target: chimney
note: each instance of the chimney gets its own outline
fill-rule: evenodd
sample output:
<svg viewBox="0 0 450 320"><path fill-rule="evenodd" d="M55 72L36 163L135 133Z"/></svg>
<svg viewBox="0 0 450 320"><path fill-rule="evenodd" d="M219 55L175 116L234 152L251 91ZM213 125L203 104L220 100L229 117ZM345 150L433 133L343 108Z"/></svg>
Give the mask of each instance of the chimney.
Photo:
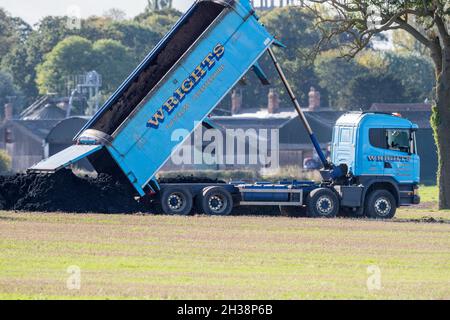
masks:
<svg viewBox="0 0 450 320"><path fill-rule="evenodd" d="M309 111L318 111L319 108L320 110L321 100L321 96L319 91L315 91L317 90L313 87L311 87L309 94Z"/></svg>
<svg viewBox="0 0 450 320"><path fill-rule="evenodd" d="M241 112L242 106L243 101L242 92L241 90L233 90L231 97L232 101L232 111L231 109L232 115L238 114Z"/></svg>
<svg viewBox="0 0 450 320"><path fill-rule="evenodd" d="M13 104L11 103L6 103L4 107L4 121L7 121L12 119L13 117Z"/></svg>
<svg viewBox="0 0 450 320"><path fill-rule="evenodd" d="M279 112L279 105L280 107L279 96L278 94L273 87L269 90L268 99L268 110L269 114L274 114Z"/></svg>

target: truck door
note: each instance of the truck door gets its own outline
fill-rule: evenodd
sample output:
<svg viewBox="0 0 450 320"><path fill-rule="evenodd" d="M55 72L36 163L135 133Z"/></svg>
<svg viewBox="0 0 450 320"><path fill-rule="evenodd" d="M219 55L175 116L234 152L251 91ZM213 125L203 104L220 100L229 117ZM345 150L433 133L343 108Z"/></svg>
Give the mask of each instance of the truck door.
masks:
<svg viewBox="0 0 450 320"><path fill-rule="evenodd" d="M414 141L414 134L412 130L407 129L385 128L386 138L386 142L387 146L385 151L384 164L385 175L394 177L399 183L413 183L415 180L415 164L416 160Z"/></svg>
<svg viewBox="0 0 450 320"><path fill-rule="evenodd" d="M369 139L370 143L364 145L364 154L367 155L367 161L363 161L363 172L372 176L381 176L385 175L385 165L384 161L386 153L386 149L387 145L386 140L386 132L384 128L369 128Z"/></svg>

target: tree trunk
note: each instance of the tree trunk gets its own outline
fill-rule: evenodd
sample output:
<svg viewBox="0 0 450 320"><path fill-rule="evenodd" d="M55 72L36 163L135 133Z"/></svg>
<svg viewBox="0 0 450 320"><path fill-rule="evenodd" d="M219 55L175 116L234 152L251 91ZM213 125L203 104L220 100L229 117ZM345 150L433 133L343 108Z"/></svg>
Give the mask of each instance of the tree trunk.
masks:
<svg viewBox="0 0 450 320"><path fill-rule="evenodd" d="M435 131L435 136L438 150L439 166L438 173L439 195L439 209L450 209L450 47L448 47L443 49L442 66L442 70L438 75L436 91L436 107L433 112L433 127Z"/></svg>

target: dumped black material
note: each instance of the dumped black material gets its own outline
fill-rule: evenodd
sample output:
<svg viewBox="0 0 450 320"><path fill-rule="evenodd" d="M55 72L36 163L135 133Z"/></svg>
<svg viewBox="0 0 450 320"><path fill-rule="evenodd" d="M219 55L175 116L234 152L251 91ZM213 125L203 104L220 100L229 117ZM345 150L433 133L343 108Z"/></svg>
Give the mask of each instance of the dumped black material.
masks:
<svg viewBox="0 0 450 320"><path fill-rule="evenodd" d="M189 48L213 22L226 7L222 5L214 2L206 1L198 3L196 9L186 18L175 32L169 36L150 60L146 62L136 74L133 79L127 83L123 90L110 102L101 115L91 127L91 129L95 129L103 132L112 135L164 76L184 54Z"/></svg>
<svg viewBox="0 0 450 320"><path fill-rule="evenodd" d="M77 177L71 170L62 170L52 174L20 174L13 176L0 176L0 210L12 210L34 212L58 212L81 213L121 213L154 212L151 203L145 201L141 203L134 199L137 195L135 189L127 182L121 182L105 174L100 174L97 179ZM204 177L184 176L158 180L162 183L225 183L219 180Z"/></svg>
<svg viewBox="0 0 450 320"><path fill-rule="evenodd" d="M42 212L101 213L132 213L145 211L139 203L134 198L135 192L131 185L121 183L112 179L112 177L102 174L97 179L87 178L81 178L74 175L71 170L62 170L54 174L35 174L8 176L4 176L0 177L0 209L5 210L32 211Z"/></svg>

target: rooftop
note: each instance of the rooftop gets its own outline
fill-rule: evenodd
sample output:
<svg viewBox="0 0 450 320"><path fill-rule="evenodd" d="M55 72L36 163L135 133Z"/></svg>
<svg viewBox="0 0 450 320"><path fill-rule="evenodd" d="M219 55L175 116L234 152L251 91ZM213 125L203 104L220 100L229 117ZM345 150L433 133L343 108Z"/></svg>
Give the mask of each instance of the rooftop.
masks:
<svg viewBox="0 0 450 320"><path fill-rule="evenodd" d="M66 112L60 108L53 104L46 104L45 106L39 109L35 110L31 113L22 118L24 119L22 120L61 120L65 118L66 116Z"/></svg>
<svg viewBox="0 0 450 320"><path fill-rule="evenodd" d="M370 111L386 112L395 112L416 111L426 111L430 112L431 110L431 105L426 103L411 103L401 104L389 103L391 104L383 103L374 103L371 108Z"/></svg>
<svg viewBox="0 0 450 320"><path fill-rule="evenodd" d="M5 123L5 126L13 126L18 127L25 130L30 133L37 138L43 140L46 138L49 133L61 120L10 120Z"/></svg>

